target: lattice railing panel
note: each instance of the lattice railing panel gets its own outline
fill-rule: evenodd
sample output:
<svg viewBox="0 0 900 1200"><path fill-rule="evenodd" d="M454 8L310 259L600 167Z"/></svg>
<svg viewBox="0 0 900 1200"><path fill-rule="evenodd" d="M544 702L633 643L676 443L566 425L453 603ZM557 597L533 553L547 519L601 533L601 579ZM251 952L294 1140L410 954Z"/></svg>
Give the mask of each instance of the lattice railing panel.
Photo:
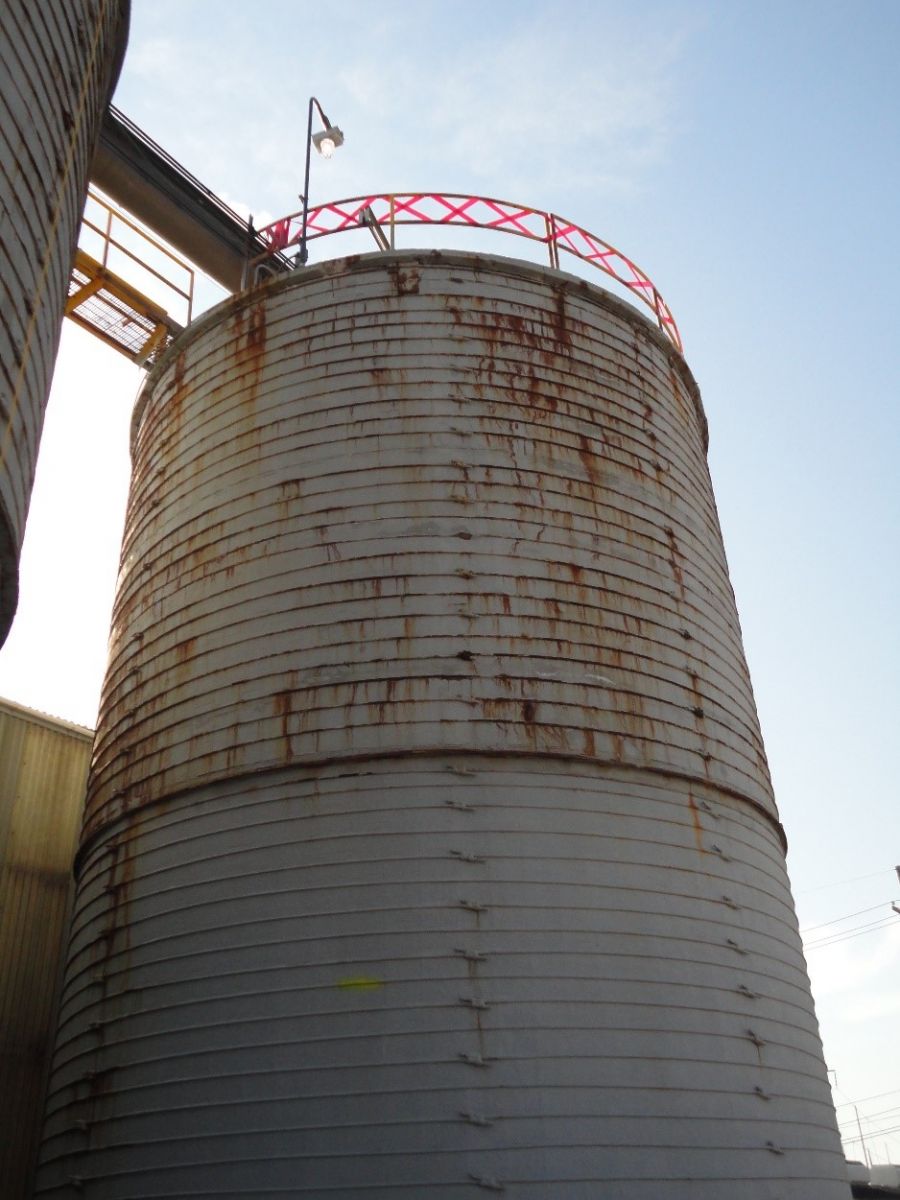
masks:
<svg viewBox="0 0 900 1200"><path fill-rule="evenodd" d="M554 214L493 198L453 194L421 193L399 193L370 195L326 203L310 209L307 218L307 241L359 228L365 221L390 231L390 245L394 247L394 230L397 225L429 224L470 227L508 233L547 245L551 267L559 267L559 251L571 254L615 279L637 299L651 309L665 335L681 351L682 341L672 313L650 278L631 260L611 245L583 228ZM303 211L279 219L260 231L268 247L268 255L279 253L301 243L303 228Z"/></svg>

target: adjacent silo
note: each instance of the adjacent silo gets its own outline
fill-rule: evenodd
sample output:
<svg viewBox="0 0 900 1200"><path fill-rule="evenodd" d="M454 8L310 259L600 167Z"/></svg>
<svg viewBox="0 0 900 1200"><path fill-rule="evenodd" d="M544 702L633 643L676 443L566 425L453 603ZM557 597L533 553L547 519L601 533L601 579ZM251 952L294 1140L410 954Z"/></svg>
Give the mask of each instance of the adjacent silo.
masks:
<svg viewBox="0 0 900 1200"><path fill-rule="evenodd" d="M127 36L129 0L67 0L63 3L40 3L35 0L4 0L0 25L0 644L5 639L15 612L18 593L18 563L33 480L38 447L63 316L72 260L89 180L90 167L104 111L117 76Z"/></svg>
<svg viewBox="0 0 900 1200"><path fill-rule="evenodd" d="M455 252L373 255L308 269L227 302L191 328L153 371L134 417L134 473L111 646L77 876L78 890L38 1195L114 1200L169 1196L465 1199L486 1192L559 1200L847 1200L842 1157L784 865L784 842L773 799L705 459L706 427L697 387L681 356L630 306L575 278L522 263Z"/></svg>

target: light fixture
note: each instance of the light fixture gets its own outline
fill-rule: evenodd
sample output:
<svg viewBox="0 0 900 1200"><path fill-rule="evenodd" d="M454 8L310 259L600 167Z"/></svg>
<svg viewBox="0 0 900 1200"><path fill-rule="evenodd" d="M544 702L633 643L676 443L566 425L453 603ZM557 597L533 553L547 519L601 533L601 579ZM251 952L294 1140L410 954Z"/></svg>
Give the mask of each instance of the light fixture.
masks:
<svg viewBox="0 0 900 1200"><path fill-rule="evenodd" d="M315 97L310 97L309 104L306 147L305 148L305 169L300 247L294 265L301 266L306 264L308 258L307 235L309 204L310 154L312 145L315 145L317 152L327 159L331 158L336 148L344 143L344 134L337 126L332 124L324 112L320 103ZM318 110L319 117L324 128L320 133L312 134L313 111L314 107Z"/></svg>
<svg viewBox="0 0 900 1200"><path fill-rule="evenodd" d="M330 126L323 131L313 135L312 140L317 151L325 158L331 158L335 149L343 144L344 136L341 130L336 126Z"/></svg>

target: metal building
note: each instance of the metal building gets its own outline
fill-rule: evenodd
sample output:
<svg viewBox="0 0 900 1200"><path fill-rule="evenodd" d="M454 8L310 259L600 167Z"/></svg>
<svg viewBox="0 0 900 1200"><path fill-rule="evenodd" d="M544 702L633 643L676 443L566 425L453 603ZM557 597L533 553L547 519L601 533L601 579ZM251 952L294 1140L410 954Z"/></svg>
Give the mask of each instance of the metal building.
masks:
<svg viewBox="0 0 900 1200"><path fill-rule="evenodd" d="M15 613L18 591L18 562L33 481L38 447L69 282L69 275L87 189L90 166L104 111L117 76L127 37L129 0L68 0L64 3L38 3L33 0L4 0L0 28L0 349L0 644L5 638Z"/></svg>
<svg viewBox="0 0 900 1200"><path fill-rule="evenodd" d="M4 1200L26 1200L31 1195L29 1184L39 1143L44 1097L55 1030L55 1008L73 888L71 866L77 846L92 739L92 731L0 699L0 1130L0 1178Z"/></svg>
<svg viewBox="0 0 900 1200"><path fill-rule="evenodd" d="M446 252L369 255L310 268L234 298L191 326L154 369L134 414L134 470L107 676L77 871L78 886L38 1195L113 1200L166 1196L468 1199L486 1192L554 1200L847 1200L848 1186L784 864L784 838L773 800L706 463L706 424L697 387L679 352L629 305L574 277L507 259Z"/></svg>

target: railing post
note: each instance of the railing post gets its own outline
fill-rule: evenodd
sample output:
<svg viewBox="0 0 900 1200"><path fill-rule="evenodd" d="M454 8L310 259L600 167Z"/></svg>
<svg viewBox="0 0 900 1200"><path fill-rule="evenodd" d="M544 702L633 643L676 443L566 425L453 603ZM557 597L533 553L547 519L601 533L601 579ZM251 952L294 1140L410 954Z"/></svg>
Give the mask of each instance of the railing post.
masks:
<svg viewBox="0 0 900 1200"><path fill-rule="evenodd" d="M390 194L389 199L390 227L390 247L392 251L395 249L395 198L394 194Z"/></svg>
<svg viewBox="0 0 900 1200"><path fill-rule="evenodd" d="M250 262L252 255L254 236L253 215L248 215L247 226L247 247L245 259L242 270L240 289L243 291L248 285L249 280Z"/></svg>
<svg viewBox="0 0 900 1200"><path fill-rule="evenodd" d="M105 268L107 264L109 247L111 239L111 231L113 215L112 209L107 205L107 216L106 229L102 261L101 265Z"/></svg>
<svg viewBox="0 0 900 1200"><path fill-rule="evenodd" d="M550 266L555 269L559 269L559 260L558 247L556 239L556 227L554 214L550 213L545 213L545 221L547 229L547 238Z"/></svg>

